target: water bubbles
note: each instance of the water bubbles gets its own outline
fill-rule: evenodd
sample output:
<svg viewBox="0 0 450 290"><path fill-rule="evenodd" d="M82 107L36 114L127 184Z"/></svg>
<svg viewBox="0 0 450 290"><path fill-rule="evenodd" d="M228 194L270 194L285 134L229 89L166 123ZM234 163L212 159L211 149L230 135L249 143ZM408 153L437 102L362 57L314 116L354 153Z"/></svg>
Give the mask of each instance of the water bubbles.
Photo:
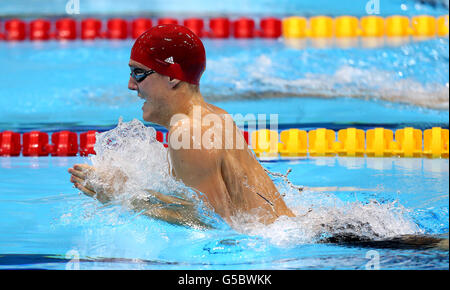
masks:
<svg viewBox="0 0 450 290"><path fill-rule="evenodd" d="M418 3L414 4L414 6L415 10L419 11L423 9L423 6L419 3Z"/></svg>
<svg viewBox="0 0 450 290"><path fill-rule="evenodd" d="M176 191L182 186L169 173L169 163L167 155L167 150L161 143L156 140L156 132L154 128L144 126L139 120L135 119L129 122L123 122L121 117L118 123L117 127L109 131L102 133L97 133L97 140L94 148L97 154L91 157L92 164L97 169L98 175L93 177L93 182L99 182L99 187L104 180L115 181L119 184L113 183L115 198L126 201L136 197L145 197L149 195L144 189L149 189L164 193ZM123 179L126 180L124 184L119 183L123 183Z"/></svg>
<svg viewBox="0 0 450 290"><path fill-rule="evenodd" d="M279 191L283 194L288 205L297 216L292 218L284 216L277 219L273 224L267 225L256 222L251 214L242 214L233 218L233 225L240 232L253 236L259 236L268 240L271 244L281 247L293 247L300 244L315 243L330 237L357 237L363 240L367 239L372 240L384 239L407 234L418 234L423 232L408 214L407 210L396 202L380 203L374 200L363 202L358 201L352 202L344 202L331 194L304 191L299 194L298 189L291 186L285 181L278 184Z"/></svg>
<svg viewBox="0 0 450 290"><path fill-rule="evenodd" d="M298 188L293 187L286 180L276 181L279 192L283 195L286 202L297 216L292 218L284 216L279 217L273 224L267 225L258 222L255 216L255 212L241 213L231 218L231 224L234 230L249 236L262 238L271 244L281 247L291 247L301 244L318 242L327 237L344 236L355 236L364 239L383 239L401 235L422 233L420 229L408 215L407 211L400 205L395 202L380 203L375 201L356 202L344 202L331 194L305 191L299 193ZM149 193L142 189L151 189L164 194L175 195L179 192L187 190L186 186L172 177L169 173L169 162L167 149L156 139L155 129L145 126L139 121L135 119L129 122L124 122L120 119L117 127L109 131L98 134L95 148L97 155L92 156L91 160L100 175L92 177L94 182L102 182L101 175L116 179L122 174L126 176L126 183L115 187L115 200L122 205L129 206L129 201L135 198L149 197ZM199 213L207 223L213 225L218 229L226 229L228 233L228 226L214 214L204 208L199 207ZM230 241L223 240L218 244L211 244L209 248L214 252L228 250ZM239 251L240 247L237 243L231 251ZM118 208L111 208L113 212Z"/></svg>

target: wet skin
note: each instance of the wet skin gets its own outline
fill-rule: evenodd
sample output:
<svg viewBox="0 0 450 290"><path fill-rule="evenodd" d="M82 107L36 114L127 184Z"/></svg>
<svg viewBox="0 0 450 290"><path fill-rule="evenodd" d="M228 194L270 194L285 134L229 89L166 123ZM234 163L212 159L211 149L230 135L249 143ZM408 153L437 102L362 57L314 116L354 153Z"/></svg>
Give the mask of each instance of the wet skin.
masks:
<svg viewBox="0 0 450 290"><path fill-rule="evenodd" d="M187 83L155 73L138 83L131 76L128 85L128 89L136 91L139 97L145 100L143 107L143 119L163 126L169 130L168 136L169 144L168 151L172 165L171 174L186 185L202 193L201 197L219 215L232 225L231 217L244 213L249 213L258 221L265 224L270 224L282 215L292 217L296 215L287 207L273 182L247 146L233 146L229 150L223 145L227 142L246 144L239 128L232 121L232 126L225 124L228 115L226 111L204 101L200 93L191 89ZM103 203L111 200L112 192L108 188L95 189L86 181L88 172L96 169L88 165L78 164L68 170L72 174L71 180L77 188L87 195L96 198ZM199 132L201 137L206 133L222 137L220 149L209 149L204 146L196 147L192 133L189 149L173 148L170 136L181 130L190 130L190 132ZM214 115L220 120L221 128L211 124L202 124L202 117ZM140 63L130 60L129 66L133 68L150 69ZM175 122L172 117L178 114L184 116ZM166 199L168 203L177 201ZM158 218L168 220L163 215ZM166 198L157 192L160 198ZM198 113L194 115L194 108Z"/></svg>

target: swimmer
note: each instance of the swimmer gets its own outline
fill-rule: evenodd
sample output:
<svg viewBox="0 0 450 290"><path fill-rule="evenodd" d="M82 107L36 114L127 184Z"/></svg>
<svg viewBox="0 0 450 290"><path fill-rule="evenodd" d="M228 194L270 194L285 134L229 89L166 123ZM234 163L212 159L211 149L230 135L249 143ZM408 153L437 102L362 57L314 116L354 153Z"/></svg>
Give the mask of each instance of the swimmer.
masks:
<svg viewBox="0 0 450 290"><path fill-rule="evenodd" d="M177 25L159 25L148 30L138 38L132 48L129 65L131 71L128 88L136 92L139 97L145 100L143 107L143 120L164 126L168 131L168 152L171 163L171 174L186 185L202 193L205 202L227 222L231 224L231 217L241 213L252 213L259 222L269 225L281 216L294 217L293 213L286 205L276 187L248 146L231 146L225 150L225 144L230 141L224 136L231 136L234 144L245 141L240 129L232 122L232 126L226 126L227 119L231 118L224 110L206 102L199 91L199 83L206 65L205 50L201 41L197 36L185 27ZM159 201L155 203L138 201L134 202L135 210L143 210L147 215L176 224L189 224L196 221L193 205L188 199L184 200L148 190ZM77 164L68 171L72 174L71 180L77 188L87 195L95 198L104 203L110 201L112 193L110 189L94 189L87 179L88 174L95 170L92 166ZM217 136L223 147L207 149L204 143L210 143L209 138L203 138L203 144L198 145L193 132L187 145L177 149L171 142L171 135L184 130L198 132L198 136ZM221 126L213 126L202 120L206 118L219 120ZM117 180L107 182L124 182L123 175L118 174ZM178 205L171 207L166 205Z"/></svg>
<svg viewBox="0 0 450 290"><path fill-rule="evenodd" d="M168 131L168 153L171 167L170 174L191 188L201 193L200 198L233 227L232 217L244 213L252 214L259 223L270 224L281 216L296 217L286 205L272 180L247 146L226 146L230 135L234 145L245 141L241 131L233 122L231 127L225 124L231 117L224 110L205 101L199 90L199 83L206 66L206 56L202 42L197 36L185 27L177 25L158 25L143 33L135 42L132 48L129 65L131 71L128 86L130 90L137 91L137 96L146 101L142 107L144 120L164 126ZM153 196L147 200L133 200L131 204L135 210L151 217L175 224L190 226L194 225L207 226L201 219L191 198L178 198L150 190L146 190ZM89 176L97 169L85 164L76 164L69 171L73 185L87 196L92 197L105 204L113 200L113 184L122 184L126 182L126 175L120 172L114 174L114 180L104 180L105 187L95 187L89 180ZM375 242L361 241L356 237L343 237L335 236L323 242L357 244L364 243L369 246L416 245L438 245L448 250L448 239L429 239L421 237L400 237L392 240ZM174 146L171 136L183 131L190 133L187 148ZM199 144L193 132L198 132L198 136L219 136L221 148L207 146L211 138L206 138L206 144ZM219 120L220 126L213 126L202 121L206 116L210 119Z"/></svg>

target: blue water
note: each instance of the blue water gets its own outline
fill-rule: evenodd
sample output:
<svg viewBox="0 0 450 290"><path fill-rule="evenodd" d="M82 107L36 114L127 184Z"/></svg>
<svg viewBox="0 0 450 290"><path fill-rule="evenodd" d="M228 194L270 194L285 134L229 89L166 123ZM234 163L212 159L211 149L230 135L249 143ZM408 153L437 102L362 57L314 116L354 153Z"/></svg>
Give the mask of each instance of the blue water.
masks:
<svg viewBox="0 0 450 290"><path fill-rule="evenodd" d="M65 254L76 250L82 262L79 269L340 269L364 269L368 261L366 254L372 248L364 248L327 245L297 241L278 241L270 238L270 231L259 236L239 234L223 224L221 229L202 231L173 226L128 212L117 206L103 207L95 201L79 194L68 181L69 177L66 169L76 163L85 162L84 158L26 158L0 158L0 210L3 221L0 226L0 268L29 268L66 269L71 258ZM269 170L283 173L289 168L294 168L289 178L296 184L318 189L312 194L334 197L345 202L367 202L373 198L385 205L397 201L410 211L406 214L427 234L439 234L448 232L448 172L448 160L356 158L312 158L293 161L262 163ZM448 253L435 250L400 250L376 249L380 255L380 269L448 269ZM300 196L291 196L286 199L289 206L295 206Z"/></svg>
<svg viewBox="0 0 450 290"><path fill-rule="evenodd" d="M274 0L231 0L216 2L197 0L190 0L188 4L181 0L155 0L151 1L141 0L128 1L120 0L115 0L113 6L109 0L80 0L80 16L94 14L107 14L132 15L149 13L163 16L192 15L259 15L263 16L308 15L324 14L329 15L350 15L363 16L367 14L366 10L367 0L344 0L336 1L320 0L310 1ZM379 15L388 15L399 14L412 15L425 14L438 15L448 13L448 0L428 1L400 0L379 0ZM14 1L3 1L0 5L0 14L6 15L51 14L62 15L66 13L67 0L16 0ZM438 5L428 5L420 2L434 2Z"/></svg>
<svg viewBox="0 0 450 290"><path fill-rule="evenodd" d="M0 158L0 269L13 268L64 269L74 267L73 254L79 255L81 269L364 269L369 260L366 255L371 248L319 244L300 235L296 226L272 227L244 234L231 229L223 222L214 230L197 230L174 226L137 215L117 205L104 207L72 188L66 169L76 163L88 162L84 157ZM406 39L396 44L387 39L379 41L374 47L362 40L350 44L333 41L324 47L320 43L277 40L206 40L207 68L201 83L201 91L206 99L233 114L278 114L279 129L300 128L308 130L319 127L338 129L353 126L364 129L380 126L393 129L411 126L422 129L438 126L449 128L449 46L448 37L427 40ZM0 42L0 131L9 130L24 132L36 129L49 132L67 129L79 132L95 129L102 131L113 129L121 115L127 121L141 117L141 101L127 87L129 72L127 65L132 40L123 41L16 43ZM288 192L285 199L290 208L314 207L313 217L331 218L333 213L347 221L367 222L380 232L401 233L415 227L425 235L449 234L449 159L345 158L303 158L301 159L262 163L269 171L284 173L291 167L290 182L308 187L302 197ZM363 17L365 1L317 1L277 1L275 7L273 1L234 1L200 6L200 1L194 1L180 9L179 1L152 1L152 14L176 13L225 14L280 15L351 14ZM375 249L380 255L380 269L448 269L448 251L428 250ZM0 15L63 14L66 1L4 1L0 3ZM118 1L106 7L105 1L81 1L81 13L106 14L117 13L132 14L150 10L148 1ZM407 15L448 13L448 3L434 7L413 1L381 0L381 15L398 13ZM399 220L391 217L400 211ZM372 206L371 200L375 200L380 204ZM278 186L284 185L274 177Z"/></svg>
<svg viewBox="0 0 450 290"><path fill-rule="evenodd" d="M281 41L265 41L261 40L243 41L232 40L224 41L205 40L207 56L207 68L201 82L201 92L207 100L235 113L280 113L280 124L310 123L349 123L386 124L409 123L448 124L449 39L435 39L418 42L412 41L400 46L383 46L372 50L358 46L344 50L338 47L321 49L310 45L301 50ZM0 82L7 85L0 88L0 113L1 128L21 131L34 128L51 129L97 126L114 126L121 115L126 120L141 116L141 102L127 87L129 75L128 62L132 40L116 42L109 41L61 43L57 42L33 43L0 43ZM359 110L362 104L365 111Z"/></svg>

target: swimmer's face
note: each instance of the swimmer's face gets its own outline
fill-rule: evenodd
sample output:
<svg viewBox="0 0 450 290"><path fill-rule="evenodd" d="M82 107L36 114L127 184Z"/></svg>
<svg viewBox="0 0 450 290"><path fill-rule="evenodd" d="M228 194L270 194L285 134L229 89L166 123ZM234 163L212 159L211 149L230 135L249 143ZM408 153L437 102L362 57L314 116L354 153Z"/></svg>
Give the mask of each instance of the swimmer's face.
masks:
<svg viewBox="0 0 450 290"><path fill-rule="evenodd" d="M158 121L162 120L167 111L168 106L167 102L168 100L167 96L170 91L170 87L168 84L168 77L156 73L152 73L146 77L143 81L137 82L131 75L128 84L128 88L131 90L137 91L138 96L145 101L142 108L143 112L143 118L145 121L152 122L159 124ZM151 69L130 59L129 65L132 70L138 68L147 71Z"/></svg>

